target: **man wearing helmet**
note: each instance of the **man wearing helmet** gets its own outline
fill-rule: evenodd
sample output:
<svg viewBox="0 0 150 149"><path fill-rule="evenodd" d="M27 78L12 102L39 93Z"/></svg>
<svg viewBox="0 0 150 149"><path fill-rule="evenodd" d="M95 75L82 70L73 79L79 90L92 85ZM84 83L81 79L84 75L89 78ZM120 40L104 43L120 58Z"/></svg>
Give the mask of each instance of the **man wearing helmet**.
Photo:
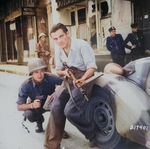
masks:
<svg viewBox="0 0 150 149"><path fill-rule="evenodd" d="M59 77L52 75L45 74L45 70L47 67L45 63L42 59L38 58L33 58L35 59L30 60L28 64L29 75L32 75L32 77L28 78L22 85L19 90L17 105L17 109L20 111L24 111L24 112L23 116L29 120L31 122L37 122L37 126L35 131L38 133L43 131L42 123L44 122L44 118L42 114L47 111L43 109L43 106L48 95L50 95L55 91L55 87L56 85L60 85L62 83L62 79ZM27 98L31 99L31 103L27 103Z"/></svg>
<svg viewBox="0 0 150 149"><path fill-rule="evenodd" d="M40 33L39 36L39 43L37 43L35 53L35 57L36 57L40 58L44 60L47 66L49 73L50 71L49 61L50 59L50 52L51 54L48 44L46 44L46 34L42 33Z"/></svg>

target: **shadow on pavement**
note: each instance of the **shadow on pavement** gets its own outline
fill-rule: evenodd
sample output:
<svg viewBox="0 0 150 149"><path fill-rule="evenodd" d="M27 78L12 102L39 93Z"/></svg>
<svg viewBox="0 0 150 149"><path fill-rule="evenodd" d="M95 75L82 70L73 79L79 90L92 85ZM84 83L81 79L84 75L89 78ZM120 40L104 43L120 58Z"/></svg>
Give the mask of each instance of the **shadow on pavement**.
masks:
<svg viewBox="0 0 150 149"><path fill-rule="evenodd" d="M132 141L128 139L124 139L126 140L124 144L122 144L120 143L116 149L148 149L146 147Z"/></svg>

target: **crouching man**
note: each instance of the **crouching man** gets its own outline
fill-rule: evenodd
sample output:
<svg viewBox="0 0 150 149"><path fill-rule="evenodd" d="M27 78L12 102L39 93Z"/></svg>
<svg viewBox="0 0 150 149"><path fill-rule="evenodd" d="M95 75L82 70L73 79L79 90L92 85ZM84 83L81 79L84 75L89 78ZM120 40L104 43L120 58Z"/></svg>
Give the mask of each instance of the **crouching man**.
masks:
<svg viewBox="0 0 150 149"><path fill-rule="evenodd" d="M46 130L45 137L45 149L60 149L60 145L64 128L66 118L74 125L78 128L80 132L85 135L86 138L90 140L93 137L97 127L92 123L88 122L84 114L84 111L88 102L83 96L79 90L78 88L73 85L73 80L68 73L67 68L65 71L63 64L66 64L65 63L72 69L76 79L77 79L74 83L84 82L84 81L92 76L97 68L95 61L95 58L93 50L86 41L79 39L70 38L68 30L64 24L58 23L52 27L50 34L53 39L60 49L58 54L56 54L56 70L58 75L61 76L65 76L68 83L68 89L66 88L61 94L53 103L51 109L50 122L49 120L48 126ZM88 99L90 97L93 85L94 82L90 82L83 88L85 89Z"/></svg>
<svg viewBox="0 0 150 149"><path fill-rule="evenodd" d="M31 77L24 82L19 90L17 105L17 109L20 111L24 111L24 112L23 116L29 120L31 122L36 122L37 124L37 126L35 130L38 133L43 131L42 122L43 124L44 120L43 113L47 111L46 110L42 108L44 104L48 95L50 95L55 91L55 87L56 85L60 85L62 83L62 79L59 77L52 75L45 74L45 70L47 69L46 63L41 59L39 58L35 58L31 60L30 60L28 64L29 75L32 75L32 77ZM32 101L28 103L27 101L28 98ZM68 136L67 135L65 132L66 136L65 135L64 138Z"/></svg>

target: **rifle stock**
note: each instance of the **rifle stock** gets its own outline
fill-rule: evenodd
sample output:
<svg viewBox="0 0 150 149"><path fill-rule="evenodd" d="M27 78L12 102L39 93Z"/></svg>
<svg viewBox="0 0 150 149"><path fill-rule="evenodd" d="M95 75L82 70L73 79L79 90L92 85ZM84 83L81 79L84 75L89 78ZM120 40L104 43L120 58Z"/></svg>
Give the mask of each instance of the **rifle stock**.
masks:
<svg viewBox="0 0 150 149"><path fill-rule="evenodd" d="M75 85L80 91L87 101L89 101L89 98L88 100L86 92L83 88L83 85L85 85L85 81L84 83L80 82L76 82L78 83L75 83ZM74 75L72 71L67 65L66 63L63 63L64 68L67 69L68 69L68 73L72 78L74 82L77 80Z"/></svg>

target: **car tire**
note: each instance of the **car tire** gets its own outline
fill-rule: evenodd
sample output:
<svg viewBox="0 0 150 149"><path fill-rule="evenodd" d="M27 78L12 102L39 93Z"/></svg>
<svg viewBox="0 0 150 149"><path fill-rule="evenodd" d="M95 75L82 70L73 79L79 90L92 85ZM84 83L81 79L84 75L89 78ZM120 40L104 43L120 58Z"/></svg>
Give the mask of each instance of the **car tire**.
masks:
<svg viewBox="0 0 150 149"><path fill-rule="evenodd" d="M111 101L103 89L99 87L95 87L97 88L94 90L94 93L91 98L89 106L92 108L88 108L90 116L89 119L90 121L94 121L96 124L98 128L96 133L92 139L90 141L90 146L93 147L98 147L101 149L119 149L118 146L120 147L120 144L122 144L127 140L121 136L117 131L115 125L114 111L112 107L114 107ZM98 88L99 88L98 91L96 91L97 89Z"/></svg>

